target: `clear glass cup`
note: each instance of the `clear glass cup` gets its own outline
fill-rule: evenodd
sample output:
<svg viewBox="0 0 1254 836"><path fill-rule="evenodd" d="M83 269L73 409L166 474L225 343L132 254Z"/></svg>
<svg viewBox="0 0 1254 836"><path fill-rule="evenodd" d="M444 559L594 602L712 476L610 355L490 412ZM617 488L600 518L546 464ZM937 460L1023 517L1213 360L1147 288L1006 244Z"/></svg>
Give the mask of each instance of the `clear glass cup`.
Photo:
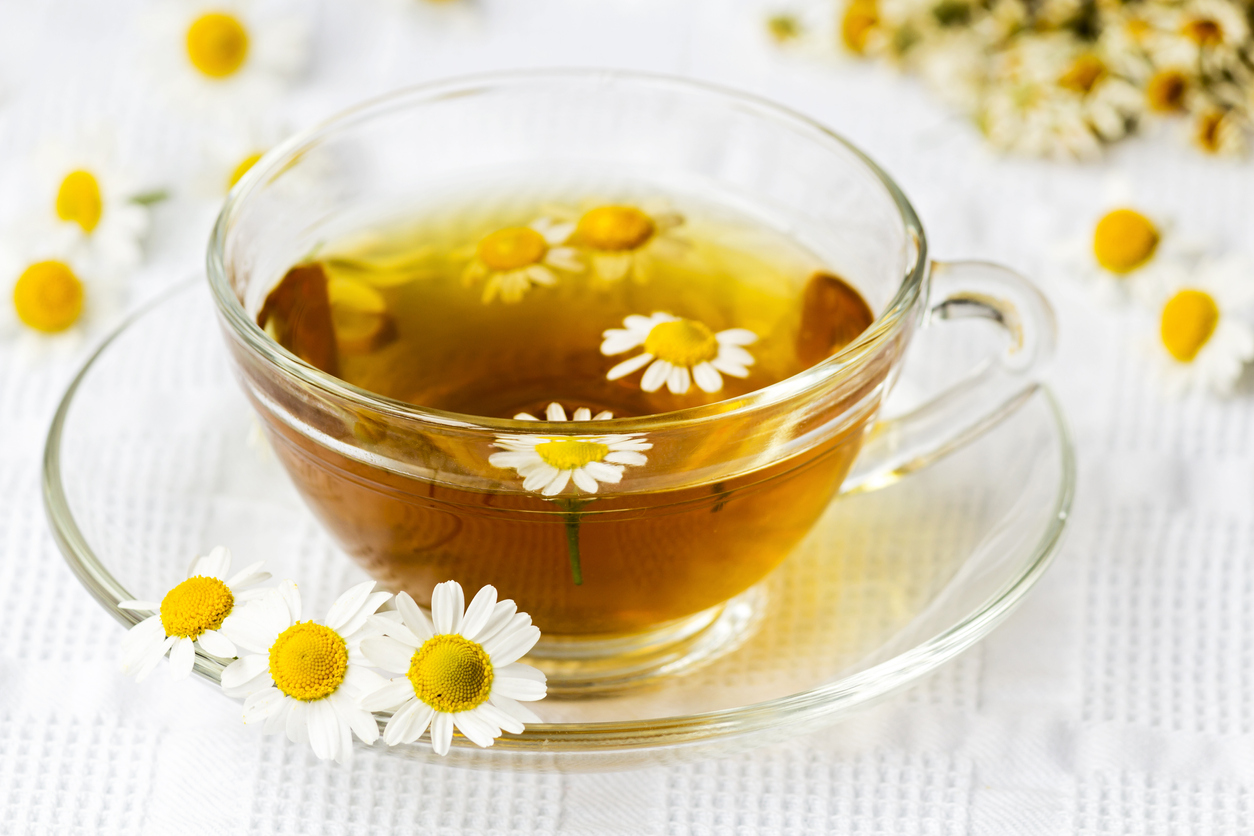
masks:
<svg viewBox="0 0 1254 836"><path fill-rule="evenodd" d="M730 645L752 623L753 589L807 533L837 492L885 485L982 432L1029 397L1052 350L1053 318L1039 292L1007 269L979 263L929 263L923 229L902 192L870 159L819 124L756 98L674 79L607 71L552 71L486 76L416 87L361 105L289 141L263 158L235 189L221 213L209 247L209 276L234 369L285 468L311 509L346 551L388 588L409 590L421 604L437 581L456 579L471 591L489 582L531 615L546 637L532 654L558 690L615 687L705 659ZM324 373L277 345L255 322L265 296L286 271L323 244L467 187L532 171L557 181L595 183L602 194L621 187L732 205L791 236L862 293L877 318L855 342L800 374L734 399L658 415L596 422L532 422L450 413L380 397ZM592 496L545 498L524 489L516 474L488 463L503 436L563 439L614 436L650 443L648 462ZM876 420L915 329L951 318L986 317L1004 329L1007 349L905 416Z"/></svg>

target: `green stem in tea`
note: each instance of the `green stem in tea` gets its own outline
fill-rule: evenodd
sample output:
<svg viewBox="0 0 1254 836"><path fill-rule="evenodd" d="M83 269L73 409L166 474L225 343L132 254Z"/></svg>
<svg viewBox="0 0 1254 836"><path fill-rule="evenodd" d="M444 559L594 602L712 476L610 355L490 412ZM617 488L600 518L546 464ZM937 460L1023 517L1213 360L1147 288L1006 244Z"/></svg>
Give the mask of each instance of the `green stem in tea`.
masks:
<svg viewBox="0 0 1254 836"><path fill-rule="evenodd" d="M568 555L574 585L582 585L582 576L580 542L580 531L581 515L578 510L588 503L574 499L562 499L556 501L559 506L566 510L564 517Z"/></svg>

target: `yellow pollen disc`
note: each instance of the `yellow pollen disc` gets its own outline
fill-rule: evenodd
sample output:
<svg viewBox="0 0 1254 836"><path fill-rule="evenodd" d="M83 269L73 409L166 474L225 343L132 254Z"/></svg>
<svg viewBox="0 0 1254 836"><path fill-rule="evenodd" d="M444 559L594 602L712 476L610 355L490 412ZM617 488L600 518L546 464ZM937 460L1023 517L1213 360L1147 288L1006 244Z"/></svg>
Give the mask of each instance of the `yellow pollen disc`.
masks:
<svg viewBox="0 0 1254 836"><path fill-rule="evenodd" d="M1184 36L1198 45L1204 47L1217 45L1223 41L1223 30L1217 21L1206 18L1198 18L1187 22L1181 27L1181 32Z"/></svg>
<svg viewBox="0 0 1254 836"><path fill-rule="evenodd" d="M548 248L547 242L541 234L528 227L512 227L493 232L482 239L478 246L478 258L490 269L496 271L510 271L536 264L542 260Z"/></svg>
<svg viewBox="0 0 1254 836"><path fill-rule="evenodd" d="M1058 85L1066 89L1081 93L1089 93L1106 72L1105 65L1098 57L1090 53L1085 53L1078 56L1063 74L1058 79Z"/></svg>
<svg viewBox="0 0 1254 836"><path fill-rule="evenodd" d="M877 6L875 0L852 0L846 8L841 21L840 32L841 39L846 48L857 55L865 52L868 39L872 31L879 23Z"/></svg>
<svg viewBox="0 0 1254 836"><path fill-rule="evenodd" d="M1184 363L1192 362L1214 333L1220 317L1219 308L1211 295L1200 290L1184 289L1175 294L1165 305L1162 313L1160 329L1161 340L1168 351L1177 361Z"/></svg>
<svg viewBox="0 0 1254 836"><path fill-rule="evenodd" d="M258 161L262 157L262 152L257 152L249 155L242 159L235 167L230 174L228 182L228 190L236 185L239 181Z"/></svg>
<svg viewBox="0 0 1254 836"><path fill-rule="evenodd" d="M195 639L207 630L217 630L233 609L235 599L230 589L219 579L206 576L194 576L182 582L169 591L161 602L160 615L166 635Z"/></svg>
<svg viewBox="0 0 1254 836"><path fill-rule="evenodd" d="M295 624L280 634L269 650L269 670L277 688L289 697L304 701L315 701L326 697L335 692L345 678L348 665L347 647L343 638L329 627L309 621Z"/></svg>
<svg viewBox="0 0 1254 836"><path fill-rule="evenodd" d="M42 261L29 266L19 277L14 287L13 298L17 315L24 324L36 330L48 333L60 332L72 326L81 315L84 299L84 291L82 283L67 265L59 261Z"/></svg>
<svg viewBox="0 0 1254 836"><path fill-rule="evenodd" d="M417 697L436 711L444 713L455 713L472 710L487 700L490 695L494 677L494 670L488 655L481 645L456 634L440 634L428 639L412 656L408 676Z"/></svg>
<svg viewBox="0 0 1254 836"><path fill-rule="evenodd" d="M691 367L716 358L718 354L718 344L714 334L707 326L697 320L681 319L661 323L653 327L644 343L644 351L677 366Z"/></svg>
<svg viewBox="0 0 1254 836"><path fill-rule="evenodd" d="M234 16L221 12L210 12L199 17L190 25L186 37L186 46L189 60L198 71L211 78L224 79L236 73L245 63L249 48L249 35L242 23Z"/></svg>
<svg viewBox="0 0 1254 836"><path fill-rule="evenodd" d="M88 234L94 231L100 221L103 210L102 198L98 182L94 175L84 170L75 170L66 176L59 186L55 204L56 213L62 221L76 223Z"/></svg>
<svg viewBox="0 0 1254 836"><path fill-rule="evenodd" d="M1181 71L1168 69L1156 72L1149 80L1146 87L1147 102L1150 109L1160 113L1175 113L1183 110L1189 80Z"/></svg>
<svg viewBox="0 0 1254 836"><path fill-rule="evenodd" d="M583 215L578 223L576 233L578 238L594 249L605 251L624 251L637 249L647 242L655 232L654 222L648 215L636 208L627 206L603 206L591 210Z"/></svg>
<svg viewBox="0 0 1254 836"><path fill-rule="evenodd" d="M1148 218L1133 209L1118 209L1108 213L1099 220L1094 230L1093 249L1097 261L1105 269L1118 274L1127 274L1141 267L1152 258L1160 239L1159 231Z"/></svg>
<svg viewBox="0 0 1254 836"><path fill-rule="evenodd" d="M563 439L555 439L538 444L535 449L543 461L560 470L573 470L593 462L603 461L610 451L607 445L595 441Z"/></svg>

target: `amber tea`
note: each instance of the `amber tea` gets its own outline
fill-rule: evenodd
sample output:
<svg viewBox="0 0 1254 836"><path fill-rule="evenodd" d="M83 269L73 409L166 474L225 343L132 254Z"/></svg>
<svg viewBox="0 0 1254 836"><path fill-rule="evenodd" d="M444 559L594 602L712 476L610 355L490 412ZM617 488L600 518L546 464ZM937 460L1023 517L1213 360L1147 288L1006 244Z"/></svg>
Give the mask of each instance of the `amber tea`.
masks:
<svg viewBox="0 0 1254 836"><path fill-rule="evenodd" d="M525 610L548 636L632 633L706 610L752 586L790 552L838 489L858 451L887 369L878 370L821 414L798 416L789 434L814 440L778 450L769 459L749 454L745 439L757 428L753 414L713 423L699 442L683 444L618 422L709 405L733 413L738 398L794 376L845 347L870 325L875 315L856 291L789 236L747 215L693 200L616 199L497 203L467 200L329 241L281 277L257 314L259 325L288 350L319 369L377 395L441 412L523 422L488 445L394 432L386 415L349 415L316 428L327 444L277 423L269 426L277 455L345 549L386 585L424 599L435 583L453 578L472 590L490 582ZM402 450L422 471L404 473L341 454L334 441L370 450ZM743 443L743 463L731 472L717 472L713 460L730 460ZM824 422L851 411L856 418L825 434ZM535 420L551 422L544 433L524 432Z"/></svg>

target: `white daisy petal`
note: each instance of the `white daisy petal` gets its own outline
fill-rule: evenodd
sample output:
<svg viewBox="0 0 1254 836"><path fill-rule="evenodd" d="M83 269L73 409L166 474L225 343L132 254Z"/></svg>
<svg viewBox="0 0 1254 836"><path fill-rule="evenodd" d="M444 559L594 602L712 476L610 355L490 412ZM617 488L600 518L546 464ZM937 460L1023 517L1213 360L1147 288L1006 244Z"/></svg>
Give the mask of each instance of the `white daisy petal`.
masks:
<svg viewBox="0 0 1254 836"><path fill-rule="evenodd" d="M608 454L604 461L615 464L638 466L643 465L647 463L647 457L640 453L631 451L616 451Z"/></svg>
<svg viewBox="0 0 1254 836"><path fill-rule="evenodd" d="M515 734L521 734L525 729L524 722L495 705L491 700L478 706L474 710L475 715L503 731Z"/></svg>
<svg viewBox="0 0 1254 836"><path fill-rule="evenodd" d="M708 393L713 393L719 391L723 385L723 381L717 370L708 362L703 362L693 368L693 377L698 387Z"/></svg>
<svg viewBox="0 0 1254 836"><path fill-rule="evenodd" d="M219 631L213 630L206 630L197 637L197 642L206 653L222 658L234 658L237 654L234 643Z"/></svg>
<svg viewBox="0 0 1254 836"><path fill-rule="evenodd" d="M415 692L412 684L406 676L388 680L385 685L377 690L362 697L360 703L363 708L370 711L384 711L395 710L406 702L415 698Z"/></svg>
<svg viewBox="0 0 1254 836"><path fill-rule="evenodd" d="M441 756L447 755L451 744L454 723L451 715L442 713L436 712L431 720L431 738L434 751Z"/></svg>
<svg viewBox="0 0 1254 836"><path fill-rule="evenodd" d="M681 366L674 366L668 376L666 381L668 389L674 394L686 394L690 388L691 382L691 378L688 368Z"/></svg>
<svg viewBox="0 0 1254 836"><path fill-rule="evenodd" d="M622 362L611 368L607 374L607 379L612 381L626 376L649 364L654 358L652 354L647 353L643 353Z"/></svg>
<svg viewBox="0 0 1254 836"><path fill-rule="evenodd" d="M495 694L489 699L489 703L521 723L525 724L544 723L543 719L530 709L516 700Z"/></svg>
<svg viewBox="0 0 1254 836"><path fill-rule="evenodd" d="M408 672L414 652L412 648L392 638L386 637L374 637L365 639L361 643L361 650L370 662L374 666L393 673L403 674Z"/></svg>
<svg viewBox="0 0 1254 836"><path fill-rule="evenodd" d="M434 633L431 622L408 593L402 591L395 596L395 606L401 614L404 624L412 631L415 636L423 641L432 637Z"/></svg>
<svg viewBox="0 0 1254 836"><path fill-rule="evenodd" d="M289 698L285 701L287 705L285 731L288 739L295 743L305 743L309 742L308 714L311 703L299 700L293 700Z"/></svg>
<svg viewBox="0 0 1254 836"><path fill-rule="evenodd" d="M550 465L542 463L528 472L522 486L524 490L535 492L543 491L558 478L561 472Z"/></svg>
<svg viewBox="0 0 1254 836"><path fill-rule="evenodd" d="M566 487L570 480L571 472L567 470L559 470L550 482L542 489L541 493L545 496L554 496L562 492Z"/></svg>
<svg viewBox="0 0 1254 836"><path fill-rule="evenodd" d="M356 616L361 609L365 606L375 585L375 581L366 581L354 586L338 597L331 607L324 621L325 625L339 632L344 624Z"/></svg>
<svg viewBox="0 0 1254 836"><path fill-rule="evenodd" d="M533 701L541 699L546 695L546 687L543 683L539 683L529 680L503 676L493 681L493 693L516 700Z"/></svg>
<svg viewBox="0 0 1254 836"><path fill-rule="evenodd" d="M546 410L546 420L552 422L566 421L567 417L564 408L559 404L555 402L549 404Z"/></svg>
<svg viewBox="0 0 1254 836"><path fill-rule="evenodd" d="M271 577L271 573L261 571L264 562L258 561L242 569L226 581L226 585L233 590L239 587L246 587L263 582Z"/></svg>
<svg viewBox="0 0 1254 836"><path fill-rule="evenodd" d="M741 378L747 377L749 373L747 369L739 365L721 358L715 358L710 364L718 371L730 376Z"/></svg>
<svg viewBox="0 0 1254 836"><path fill-rule="evenodd" d="M616 484L622 480L623 468L602 462L591 462L581 469L584 474L589 477L598 482L612 484Z"/></svg>
<svg viewBox="0 0 1254 836"><path fill-rule="evenodd" d="M420 701L412 699L396 712L389 720L384 732L383 739L387 745L395 745L414 742L426 729L434 713L429 707Z"/></svg>
<svg viewBox="0 0 1254 836"><path fill-rule="evenodd" d="M364 603L350 619L341 624L337 631L346 638L354 636L365 626L366 620L380 608L385 603L392 598L391 592L379 591L370 594Z"/></svg>
<svg viewBox="0 0 1254 836"><path fill-rule="evenodd" d="M416 648L422 645L423 641L407 627L401 619L399 613L396 613L394 618L389 618L382 614L371 615L366 621L366 629L377 635L386 635L412 648Z"/></svg>
<svg viewBox="0 0 1254 836"><path fill-rule="evenodd" d="M737 346L729 345L720 347L718 354L718 359L745 367L752 366L755 362L753 357L747 351Z"/></svg>
<svg viewBox="0 0 1254 836"><path fill-rule="evenodd" d="M287 698L283 693L276 688L270 687L248 696L245 700L243 710L243 721L247 724L261 722L281 711Z"/></svg>
<svg viewBox="0 0 1254 836"><path fill-rule="evenodd" d="M473 641L488 623L492 616L497 602L497 592L494 586L484 585L472 600L466 611L461 625L458 631L460 635Z"/></svg>
<svg viewBox="0 0 1254 836"><path fill-rule="evenodd" d="M432 595L432 612L434 629L437 634L456 633L460 626L464 611L464 599L462 587L456 581L446 581L435 586Z"/></svg>
<svg viewBox="0 0 1254 836"><path fill-rule="evenodd" d="M489 620L476 639L481 645L488 641L508 625L516 613L517 609L514 600L507 599L497 603Z"/></svg>
<svg viewBox="0 0 1254 836"><path fill-rule="evenodd" d="M644 342L644 336L637 332L618 329L609 329L604 332L600 352L606 356L612 356L626 352L639 346Z"/></svg>
<svg viewBox="0 0 1254 836"><path fill-rule="evenodd" d="M584 468L580 468L572 471L572 479L578 488L587 493L596 493L598 489L598 485L597 480L590 475L585 466Z"/></svg>
<svg viewBox="0 0 1254 836"><path fill-rule="evenodd" d="M135 678L136 682L142 682L155 668L173 645L175 641L175 637L167 637L160 646L160 651L151 655L138 664L135 671Z"/></svg>
<svg viewBox="0 0 1254 836"><path fill-rule="evenodd" d="M470 711L471 712L462 712L451 715L455 726L465 737L482 748L493 746L496 729Z"/></svg>
<svg viewBox="0 0 1254 836"><path fill-rule="evenodd" d="M641 389L646 392L654 392L661 388L668 381L670 373L673 368L672 364L664 360L656 360L645 372L641 381Z"/></svg>
<svg viewBox="0 0 1254 836"><path fill-rule="evenodd" d="M330 703L325 699L307 702L307 726L310 746L317 757L324 760L335 759L339 754L339 719Z"/></svg>
<svg viewBox="0 0 1254 836"><path fill-rule="evenodd" d="M193 566L194 571L189 571L189 577L195 575L201 575L224 580L229 572L231 561L231 553L224 547L220 546L211 550L209 554L194 561Z"/></svg>
<svg viewBox="0 0 1254 836"><path fill-rule="evenodd" d="M574 413L573 420L577 422L585 422L591 420L591 416L592 414L590 409L586 407L577 408Z"/></svg>
<svg viewBox="0 0 1254 836"><path fill-rule="evenodd" d="M735 328L722 331L715 334L715 338L721 345L741 346L753 344L757 341L758 337L751 330L740 328Z"/></svg>
<svg viewBox="0 0 1254 836"><path fill-rule="evenodd" d="M374 743L379 737L378 723L370 712L339 691L327 698L339 716L342 723L348 728L364 743L368 745Z"/></svg>
<svg viewBox="0 0 1254 836"><path fill-rule="evenodd" d="M221 681L223 689L232 689L241 687L263 673L268 671L269 662L267 655L257 654L250 654L240 658L233 662L224 669L221 676Z"/></svg>
<svg viewBox="0 0 1254 836"><path fill-rule="evenodd" d="M511 634L498 636L483 647L490 657L494 666L504 666L516 661L528 652L540 638L540 631L533 625Z"/></svg>

